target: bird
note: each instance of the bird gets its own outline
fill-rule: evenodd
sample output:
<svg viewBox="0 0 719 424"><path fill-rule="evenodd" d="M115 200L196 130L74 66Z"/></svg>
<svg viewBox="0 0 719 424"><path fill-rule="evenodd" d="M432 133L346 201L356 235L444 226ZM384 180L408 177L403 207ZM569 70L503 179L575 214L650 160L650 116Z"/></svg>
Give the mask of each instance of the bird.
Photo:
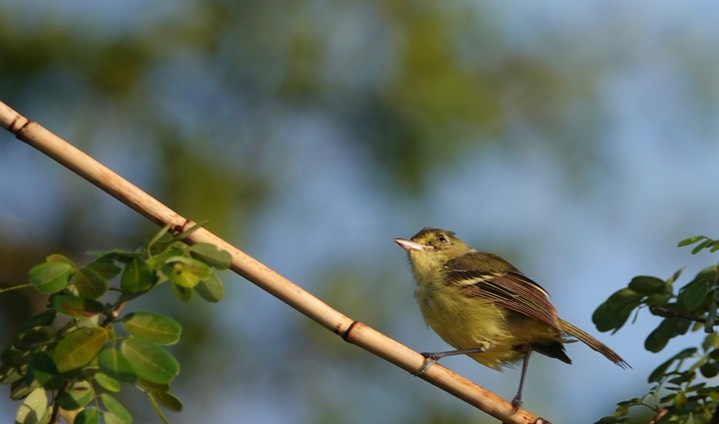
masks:
<svg viewBox="0 0 719 424"><path fill-rule="evenodd" d="M407 252L416 283L415 297L427 325L455 350L439 352L422 352L426 360L416 374L422 374L433 364L443 357L465 354L487 367L497 370L523 362L518 392L511 401L515 412L522 406L522 391L531 353L536 352L568 364L572 363L564 347L565 343L579 340L623 369L632 367L613 350L584 331L559 317L547 291L508 262L495 254L477 251L456 236L454 232L436 228L424 228L410 239L396 238L395 242Z"/></svg>

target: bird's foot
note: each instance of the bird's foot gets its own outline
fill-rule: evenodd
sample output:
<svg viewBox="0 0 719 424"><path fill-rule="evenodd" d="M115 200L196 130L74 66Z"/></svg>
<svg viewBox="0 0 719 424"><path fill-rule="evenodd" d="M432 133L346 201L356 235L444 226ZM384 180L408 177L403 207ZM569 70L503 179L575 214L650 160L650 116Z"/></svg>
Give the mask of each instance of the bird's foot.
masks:
<svg viewBox="0 0 719 424"><path fill-rule="evenodd" d="M521 399L521 396L518 394L512 399L511 403L513 407L512 414L516 413L519 410L523 403Z"/></svg>
<svg viewBox="0 0 719 424"><path fill-rule="evenodd" d="M418 371L411 374L414 376L418 376L424 373L434 364L439 360L441 356L436 353L438 352L422 352L421 354L425 359L422 365Z"/></svg>

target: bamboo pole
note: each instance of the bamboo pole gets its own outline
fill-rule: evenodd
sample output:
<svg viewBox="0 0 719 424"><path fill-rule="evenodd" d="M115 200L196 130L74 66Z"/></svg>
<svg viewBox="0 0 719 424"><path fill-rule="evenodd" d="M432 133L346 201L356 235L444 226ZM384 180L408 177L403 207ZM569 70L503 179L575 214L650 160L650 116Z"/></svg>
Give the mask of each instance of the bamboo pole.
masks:
<svg viewBox="0 0 719 424"><path fill-rule="evenodd" d="M185 240L191 243L212 243L232 256L232 270L339 336L344 340L368 351L411 373L417 372L425 360L420 354L364 324L348 317L245 253L204 228L200 228L189 235ZM0 101L0 124L20 140L35 148L93 184L160 226L169 225L171 233L178 234L191 227L195 224L169 208L125 179L37 123L22 116L4 103ZM493 393L442 366L435 364L419 377L505 423L516 424L550 424L545 419L538 418L523 410L513 413L512 405Z"/></svg>

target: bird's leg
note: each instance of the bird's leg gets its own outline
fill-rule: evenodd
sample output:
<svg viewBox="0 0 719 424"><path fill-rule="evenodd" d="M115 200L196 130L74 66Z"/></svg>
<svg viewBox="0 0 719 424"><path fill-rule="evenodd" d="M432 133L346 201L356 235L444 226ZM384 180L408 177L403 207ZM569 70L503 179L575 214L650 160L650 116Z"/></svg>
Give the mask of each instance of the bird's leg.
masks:
<svg viewBox="0 0 719 424"><path fill-rule="evenodd" d="M493 348L494 344L490 342L480 346L472 348L452 350L451 351L429 352L423 352L420 354L426 358L421 368L415 373L413 375L417 376L422 374L428 370L430 366L437 362L440 359L445 357L452 356L486 352L487 351Z"/></svg>
<svg viewBox="0 0 719 424"><path fill-rule="evenodd" d="M525 378L528 366L530 356L532 352L532 347L529 345L523 359L520 381L518 392L512 400L513 410L513 415L521 407L522 403L521 397Z"/></svg>

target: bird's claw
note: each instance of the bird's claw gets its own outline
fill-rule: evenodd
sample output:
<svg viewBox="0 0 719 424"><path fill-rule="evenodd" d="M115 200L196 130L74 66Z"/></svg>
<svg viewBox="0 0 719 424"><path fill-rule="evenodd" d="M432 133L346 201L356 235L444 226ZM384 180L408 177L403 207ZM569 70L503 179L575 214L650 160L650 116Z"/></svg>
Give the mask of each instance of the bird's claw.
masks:
<svg viewBox="0 0 719 424"><path fill-rule="evenodd" d="M416 372L412 373L413 376L418 376L425 373L430 367L438 361L437 355L431 352L422 352L421 354L425 359L420 369Z"/></svg>
<svg viewBox="0 0 719 424"><path fill-rule="evenodd" d="M512 412L512 414L514 414L519 410L523 403L519 394L512 399L511 403L513 407Z"/></svg>

